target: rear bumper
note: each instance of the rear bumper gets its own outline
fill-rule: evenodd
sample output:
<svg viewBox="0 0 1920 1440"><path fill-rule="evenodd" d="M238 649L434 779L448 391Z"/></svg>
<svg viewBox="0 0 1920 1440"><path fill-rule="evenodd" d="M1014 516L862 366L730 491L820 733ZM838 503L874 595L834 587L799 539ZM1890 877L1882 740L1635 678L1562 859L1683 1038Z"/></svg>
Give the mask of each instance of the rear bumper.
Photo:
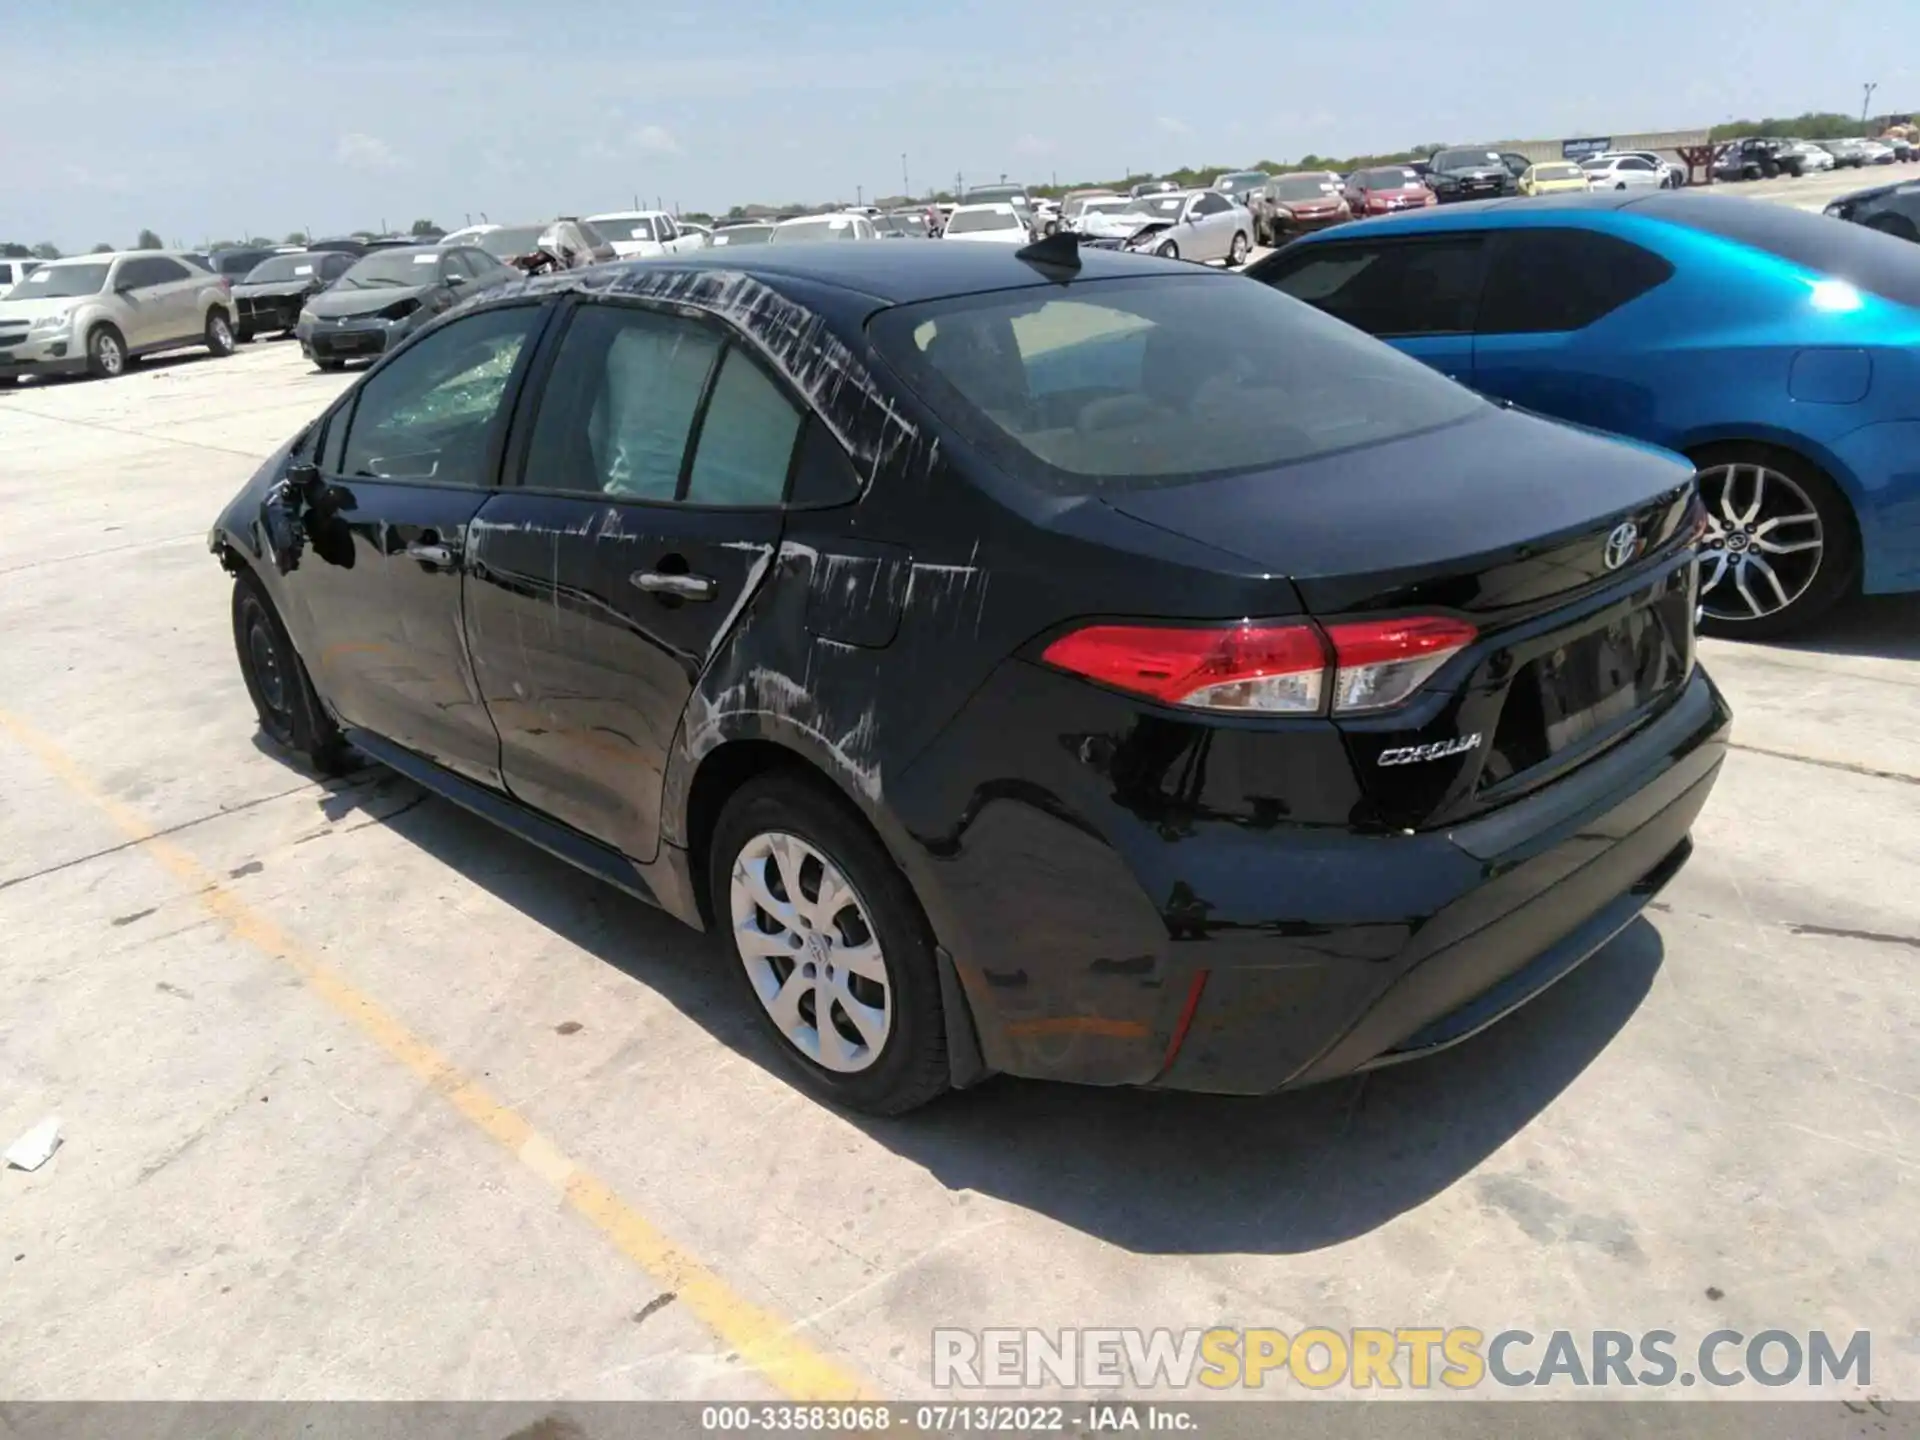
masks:
<svg viewBox="0 0 1920 1440"><path fill-rule="evenodd" d="M1367 834L1247 816L1197 821L1147 809L1108 774L1103 798L1086 794L1061 766L1046 779L1004 780L934 852L913 878L965 988L988 1069L1041 1078L1240 1094L1270 1093L1412 1058L1460 1042L1542 992L1626 927L1688 858L1690 829L1716 782L1731 724L1729 708L1698 668L1681 694L1630 738L1540 791L1452 829L1414 834ZM966 719L938 745L988 743ZM1003 731L1014 718L993 704L980 722ZM889 796L910 808L917 802L908 783ZM1212 768L1234 768L1235 758L1219 747ZM1299 782L1311 786L1314 761L1303 756Z"/></svg>

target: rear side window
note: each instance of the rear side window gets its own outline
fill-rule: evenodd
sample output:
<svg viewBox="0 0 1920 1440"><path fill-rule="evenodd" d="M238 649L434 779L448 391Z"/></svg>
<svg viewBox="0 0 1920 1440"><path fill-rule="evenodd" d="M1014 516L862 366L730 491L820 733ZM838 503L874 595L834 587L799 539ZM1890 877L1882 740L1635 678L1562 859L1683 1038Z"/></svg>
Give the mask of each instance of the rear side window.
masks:
<svg viewBox="0 0 1920 1440"><path fill-rule="evenodd" d="M777 506L783 498L802 414L755 363L738 348L727 350L705 411L684 498L691 503L724 506Z"/></svg>
<svg viewBox="0 0 1920 1440"><path fill-rule="evenodd" d="M1450 237L1369 245L1349 244L1306 247L1259 271L1257 278L1371 334L1386 337L1466 333L1472 331L1480 281L1481 243L1478 237Z"/></svg>
<svg viewBox="0 0 1920 1440"><path fill-rule="evenodd" d="M884 311L870 325L874 343L928 403L1014 474L1051 490L1075 493L1177 483L1212 474L1267 468L1398 437L1465 417L1484 403L1421 364L1267 287L1201 275L1075 283L1065 299L1045 290L976 295Z"/></svg>
<svg viewBox="0 0 1920 1440"><path fill-rule="evenodd" d="M543 393L528 449L524 485L637 500L675 500L692 427L722 346L716 334L694 321L633 307L601 304L584 306L573 315Z"/></svg>
<svg viewBox="0 0 1920 1440"><path fill-rule="evenodd" d="M1668 280L1674 272L1671 263L1637 245L1605 233L1573 229L1517 229L1494 232L1490 237L1486 279L1476 329L1488 334L1565 332L1584 328Z"/></svg>

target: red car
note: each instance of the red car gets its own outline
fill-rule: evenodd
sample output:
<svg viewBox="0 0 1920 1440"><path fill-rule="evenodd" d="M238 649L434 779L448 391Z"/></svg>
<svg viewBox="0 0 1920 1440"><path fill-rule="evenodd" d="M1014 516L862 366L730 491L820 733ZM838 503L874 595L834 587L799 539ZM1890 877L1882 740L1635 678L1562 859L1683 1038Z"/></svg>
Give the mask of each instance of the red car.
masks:
<svg viewBox="0 0 1920 1440"><path fill-rule="evenodd" d="M1392 213L1408 209L1423 208L1437 203L1436 197L1414 170L1403 166L1388 166L1355 171L1346 182L1344 196L1354 215L1359 217Z"/></svg>

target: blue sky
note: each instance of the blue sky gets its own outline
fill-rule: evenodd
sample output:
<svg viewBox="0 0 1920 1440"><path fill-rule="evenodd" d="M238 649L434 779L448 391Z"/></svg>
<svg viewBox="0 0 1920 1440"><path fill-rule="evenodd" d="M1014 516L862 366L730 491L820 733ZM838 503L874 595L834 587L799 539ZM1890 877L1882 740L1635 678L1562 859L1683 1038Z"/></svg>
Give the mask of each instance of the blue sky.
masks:
<svg viewBox="0 0 1920 1440"><path fill-rule="evenodd" d="M1182 6L1123 0L972 0L935 7L870 0L668 0L656 7L567 0L512 4L491 0L121 0L0 1L0 57L7 113L0 125L0 239L83 248L99 240L128 244L143 225L188 244L250 231L331 233L418 218L528 220L653 202L708 210L747 200L818 201L899 189L903 155L914 188L1011 176L1040 180L1394 148L1419 141L1549 137L1702 126L1739 115L1859 108L1863 80L1881 83L1874 107L1920 105L1920 68L1911 13L1881 0L1838 0L1813 16L1775 0L1621 1L1561 24L1541 5L1376 0L1307 8L1244 0Z"/></svg>

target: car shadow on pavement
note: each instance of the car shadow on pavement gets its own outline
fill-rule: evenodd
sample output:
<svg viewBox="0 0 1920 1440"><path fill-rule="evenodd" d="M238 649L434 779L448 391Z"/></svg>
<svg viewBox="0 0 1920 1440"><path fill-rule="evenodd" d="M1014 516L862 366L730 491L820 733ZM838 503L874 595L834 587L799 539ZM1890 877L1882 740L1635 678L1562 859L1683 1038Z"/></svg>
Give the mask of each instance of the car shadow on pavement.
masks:
<svg viewBox="0 0 1920 1440"><path fill-rule="evenodd" d="M1814 623L1806 632L1775 643L1779 648L1826 654L1901 659L1920 659L1920 594L1859 596Z"/></svg>
<svg viewBox="0 0 1920 1440"><path fill-rule="evenodd" d="M1464 1177L1558 1096L1612 1040L1646 997L1664 957L1660 932L1642 918L1546 994L1472 1040L1429 1059L1290 1094L1251 1098L1081 1087L997 1078L897 1120L846 1117L877 1142L957 1189L976 1190L1141 1253L1301 1253L1351 1240L1418 1206ZM785 1068L708 937L377 767L323 797L329 819L351 825L381 823L524 915L647 986L732 1050L784 1079Z"/></svg>

